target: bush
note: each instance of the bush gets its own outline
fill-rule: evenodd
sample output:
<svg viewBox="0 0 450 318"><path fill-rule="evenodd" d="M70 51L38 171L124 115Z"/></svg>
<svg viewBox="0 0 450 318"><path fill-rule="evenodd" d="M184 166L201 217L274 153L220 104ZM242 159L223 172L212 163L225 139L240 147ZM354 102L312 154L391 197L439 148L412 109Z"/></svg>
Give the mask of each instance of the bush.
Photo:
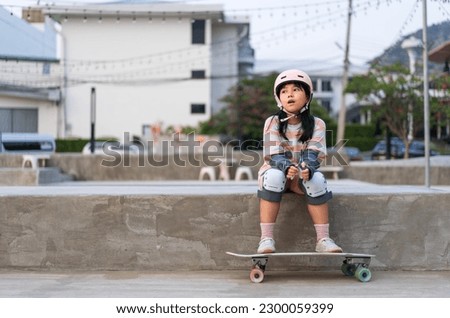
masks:
<svg viewBox="0 0 450 318"><path fill-rule="evenodd" d="M345 132L345 138L348 139L346 146L359 148L362 151L368 151L373 149L378 140L375 136L375 125L347 124Z"/></svg>
<svg viewBox="0 0 450 318"><path fill-rule="evenodd" d="M90 139L84 139L78 138L80 139L57 139L55 140L56 144L56 152L62 153L75 152L82 152L83 148L86 144L90 142ZM96 141L109 141L114 140L115 142L115 139L96 139Z"/></svg>
<svg viewBox="0 0 450 318"><path fill-rule="evenodd" d="M351 147L356 147L363 151L368 151L373 149L378 140L375 136L375 125L348 124L347 123L345 131L345 137L348 141L347 140L346 146ZM327 147L331 147L335 146L337 142L336 138L337 134L337 125L333 123L327 125Z"/></svg>
<svg viewBox="0 0 450 318"><path fill-rule="evenodd" d="M84 146L89 142L90 142L90 139L57 139L56 142L56 152L81 152Z"/></svg>

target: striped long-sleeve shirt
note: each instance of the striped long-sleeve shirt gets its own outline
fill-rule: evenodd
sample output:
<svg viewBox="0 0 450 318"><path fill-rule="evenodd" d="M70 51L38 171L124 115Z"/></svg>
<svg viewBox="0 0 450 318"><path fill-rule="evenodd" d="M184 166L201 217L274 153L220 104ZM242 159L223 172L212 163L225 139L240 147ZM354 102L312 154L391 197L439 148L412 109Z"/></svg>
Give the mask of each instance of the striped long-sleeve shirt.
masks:
<svg viewBox="0 0 450 318"><path fill-rule="evenodd" d="M292 125L288 124L285 134L288 140L281 136L278 130L279 122L278 116L271 116L266 121L264 127L263 147L264 163L258 173L260 177L268 168L275 167L285 172L288 167L293 164L299 164L304 161L307 165L311 172L311 177L315 170L319 168L320 164L326 157L326 127L324 121L319 118L315 117L315 122L313 136L308 142L303 143L298 140L302 133L301 123L296 125Z"/></svg>

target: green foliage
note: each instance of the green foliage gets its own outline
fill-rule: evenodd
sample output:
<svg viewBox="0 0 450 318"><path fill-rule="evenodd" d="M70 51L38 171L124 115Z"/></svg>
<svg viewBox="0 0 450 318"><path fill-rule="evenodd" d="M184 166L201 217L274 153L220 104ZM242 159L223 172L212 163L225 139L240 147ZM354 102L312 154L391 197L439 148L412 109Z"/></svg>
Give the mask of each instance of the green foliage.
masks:
<svg viewBox="0 0 450 318"><path fill-rule="evenodd" d="M378 66L373 68L366 74L354 77L350 82L346 89L347 92L357 94L359 100L364 102L370 105L374 119L379 121L395 135L402 139L408 150L410 140L408 140L409 125L408 114L412 114L413 121L412 125L413 129L412 133L414 137L423 129L424 116L423 107L424 102L423 85L422 79L410 74L408 69L398 64L384 66ZM443 127L450 116L450 109L449 105L450 95L450 77L448 76L434 76L430 82L432 87L429 91L430 95L430 123L432 127L440 126ZM407 156L407 150L404 155Z"/></svg>
<svg viewBox="0 0 450 318"><path fill-rule="evenodd" d="M414 136L423 126L423 102L422 83L420 79L410 74L407 68L399 64L384 66L378 66L373 68L366 74L353 77L346 89L347 92L356 94L359 100L367 104L371 105L372 113L375 120L380 120L396 135L406 142L408 133L408 112L413 113L413 120Z"/></svg>
<svg viewBox="0 0 450 318"><path fill-rule="evenodd" d="M350 124L346 126L345 137L348 141L346 146L359 148L362 151L367 151L372 149L376 144L378 140L375 136L375 125Z"/></svg>
<svg viewBox="0 0 450 318"><path fill-rule="evenodd" d="M432 88L430 96L430 112L435 115L430 117L430 121L432 125L441 126L439 127L444 128L446 124L446 120L450 117L450 76L446 75L440 76L433 76L430 80Z"/></svg>
<svg viewBox="0 0 450 318"><path fill-rule="evenodd" d="M336 125L336 121L331 117L326 109L315 100L313 98L313 100L310 106L310 110L311 114L323 120L325 123L328 130L328 126L332 127L330 126Z"/></svg>
<svg viewBox="0 0 450 318"><path fill-rule="evenodd" d="M57 139L55 140L56 146L56 152L60 153L75 152L81 152L86 144L90 142L90 139L83 139L79 138L81 139ZM107 139L101 138L103 139L96 139L96 141L116 141L116 139L115 138Z"/></svg>
<svg viewBox="0 0 450 318"><path fill-rule="evenodd" d="M374 118L379 120L385 124L393 133L405 141L406 144L408 132L408 123L407 116L410 111L413 115L413 136L423 129L423 83L421 79L415 76L410 75L408 69L398 64L393 65L373 67L368 74L356 76L352 79L347 87L346 91L350 93L356 93L359 100L363 101L372 106ZM432 76L430 83L431 83L430 98L431 125L445 125L445 120L450 117L450 109L449 105L450 95L450 77L448 76Z"/></svg>
<svg viewBox="0 0 450 318"><path fill-rule="evenodd" d="M84 146L89 142L90 142L90 139L57 139L56 142L56 151L59 152L81 152Z"/></svg>
<svg viewBox="0 0 450 318"><path fill-rule="evenodd" d="M202 134L210 135L221 134L227 134L227 128L229 125L229 119L228 110L226 109L221 109L220 112L214 115L210 118L210 120L202 122L199 125L199 132Z"/></svg>
<svg viewBox="0 0 450 318"><path fill-rule="evenodd" d="M227 105L227 107L211 117L208 121L200 123L200 133L205 134L225 134L236 138L240 136L242 140L247 139L262 140L262 131L265 119L278 111L273 97L273 84L277 74L272 74L265 77L257 77L249 79L244 79L237 85L231 88L228 94L222 99Z"/></svg>
<svg viewBox="0 0 450 318"><path fill-rule="evenodd" d="M348 124L347 123L345 133L345 138L348 142L344 146L352 147L356 147L363 151L367 151L372 149L378 141L375 135L375 125ZM336 142L337 130L337 125L333 122L327 126L327 147L331 147L335 146Z"/></svg>

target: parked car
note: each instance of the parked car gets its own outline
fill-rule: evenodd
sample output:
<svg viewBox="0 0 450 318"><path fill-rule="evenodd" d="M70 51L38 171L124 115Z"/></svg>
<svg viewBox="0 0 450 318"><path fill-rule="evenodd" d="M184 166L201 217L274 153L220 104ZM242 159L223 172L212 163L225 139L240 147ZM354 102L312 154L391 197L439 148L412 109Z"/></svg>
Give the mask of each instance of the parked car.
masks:
<svg viewBox="0 0 450 318"><path fill-rule="evenodd" d="M117 141L96 141L94 145L94 154L101 154L114 155L116 152L121 154L126 153L135 154L139 154L139 148L135 145L125 145L121 144ZM83 148L82 153L85 154L91 154L91 144L89 141Z"/></svg>
<svg viewBox="0 0 450 318"><path fill-rule="evenodd" d="M421 157L425 156L425 146L424 142L420 141L413 141L410 146L409 151L409 157L413 158L414 157ZM430 150L430 156L433 156L441 154L440 153L436 151L432 150Z"/></svg>
<svg viewBox="0 0 450 318"><path fill-rule="evenodd" d="M55 140L53 136L47 134L31 133L0 133L0 153L51 153L55 152L56 148Z"/></svg>
<svg viewBox="0 0 450 318"><path fill-rule="evenodd" d="M359 148L355 147L345 147L341 148L338 150L333 147L329 147L331 148L327 148L327 164L341 164L341 165L345 164L340 158L344 159L347 163L350 161L359 161L364 160L364 158ZM337 151L339 151L339 155L338 157Z"/></svg>
<svg viewBox="0 0 450 318"><path fill-rule="evenodd" d="M396 136L391 139L391 158L399 159L404 158L405 150L405 146L402 140ZM415 140L410 144L409 153L409 158L418 157L423 157L425 154L425 147L424 142ZM386 159L386 140L380 140L373 149L371 156L372 160L381 160ZM437 151L430 150L430 155L439 155Z"/></svg>
<svg viewBox="0 0 450 318"><path fill-rule="evenodd" d="M387 147L386 140L380 140L375 146L372 150L371 157L372 160L383 160L387 158ZM404 145L402 141L398 137L395 137L391 138L391 158L403 158L404 150Z"/></svg>
<svg viewBox="0 0 450 318"><path fill-rule="evenodd" d="M344 147L344 150L350 161L360 161L364 160L363 156L359 148L355 147Z"/></svg>

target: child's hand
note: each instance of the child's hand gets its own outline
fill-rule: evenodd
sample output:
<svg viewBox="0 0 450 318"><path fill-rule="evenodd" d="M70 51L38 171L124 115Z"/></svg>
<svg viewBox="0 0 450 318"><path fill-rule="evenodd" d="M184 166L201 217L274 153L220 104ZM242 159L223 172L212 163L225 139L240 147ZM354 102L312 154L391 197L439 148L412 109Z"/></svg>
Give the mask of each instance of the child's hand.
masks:
<svg viewBox="0 0 450 318"><path fill-rule="evenodd" d="M285 176L291 180L293 180L296 175L298 175L299 171L299 169L295 166L290 166L287 171L287 175Z"/></svg>
<svg viewBox="0 0 450 318"><path fill-rule="evenodd" d="M306 168L306 166L305 162L302 162L301 165L301 169L300 178L306 181L308 181L310 178L309 173L309 169Z"/></svg>

